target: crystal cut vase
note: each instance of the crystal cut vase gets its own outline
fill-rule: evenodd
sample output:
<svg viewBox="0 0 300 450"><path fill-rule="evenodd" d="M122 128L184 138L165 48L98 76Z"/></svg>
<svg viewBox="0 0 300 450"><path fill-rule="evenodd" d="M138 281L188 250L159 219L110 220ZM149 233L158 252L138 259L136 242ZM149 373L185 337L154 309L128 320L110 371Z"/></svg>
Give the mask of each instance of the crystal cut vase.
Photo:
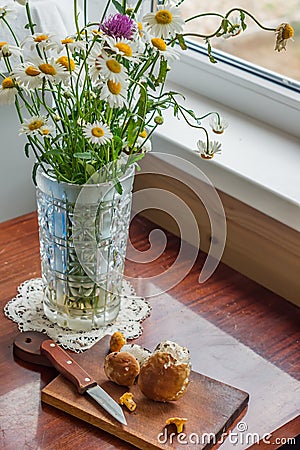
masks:
<svg viewBox="0 0 300 450"><path fill-rule="evenodd" d="M36 192L38 213L42 277L44 285L44 311L49 320L62 326L78 331L82 331L100 327L113 322L117 317L120 307L124 265L130 218L134 172L134 166L130 166L123 175L118 177L119 189L115 187L116 181L95 182L81 185L58 182L39 169L37 173L37 188Z"/></svg>

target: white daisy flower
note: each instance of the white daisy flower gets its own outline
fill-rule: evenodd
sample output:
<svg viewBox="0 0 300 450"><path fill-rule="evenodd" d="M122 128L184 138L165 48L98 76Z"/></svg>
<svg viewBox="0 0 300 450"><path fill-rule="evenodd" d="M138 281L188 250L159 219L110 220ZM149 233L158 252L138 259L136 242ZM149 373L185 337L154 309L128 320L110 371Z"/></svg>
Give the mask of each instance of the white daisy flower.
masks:
<svg viewBox="0 0 300 450"><path fill-rule="evenodd" d="M146 140L145 137L139 136L136 141L135 146L135 147L139 148L141 153L147 153L151 151L152 149L152 145L150 139Z"/></svg>
<svg viewBox="0 0 300 450"><path fill-rule="evenodd" d="M21 56L22 54L22 49L19 47L12 45L11 45L4 41L0 42L0 59L3 57L9 57L13 55L16 56Z"/></svg>
<svg viewBox="0 0 300 450"><path fill-rule="evenodd" d="M182 18L178 7L172 5L170 1L166 1L164 5L159 5L156 12L152 12L147 14L143 17L143 21L145 25L148 30L152 35L164 38L174 37L178 33L182 33L185 22Z"/></svg>
<svg viewBox="0 0 300 450"><path fill-rule="evenodd" d="M240 16L235 16L230 19L227 19L231 22L228 25L226 32L221 36L225 39L236 36L241 33L242 29L242 26Z"/></svg>
<svg viewBox="0 0 300 450"><path fill-rule="evenodd" d="M209 141L208 145L206 144L208 143L201 140L200 139L197 143L198 150L200 151L200 156L204 159L212 159L215 154L217 153L221 153L221 145L219 142L215 141Z"/></svg>
<svg viewBox="0 0 300 450"><path fill-rule="evenodd" d="M104 83L100 85L101 89L100 98L102 100L106 100L112 108L115 107L120 108L126 105L127 91L128 84L125 82L121 83L121 82L116 83L110 80L109 80Z"/></svg>
<svg viewBox="0 0 300 450"><path fill-rule="evenodd" d="M68 51L72 53L76 50L85 50L86 46L86 41L82 40L75 40L75 38L71 36L70 36L61 40L57 45L57 53L60 53L64 50L68 49Z"/></svg>
<svg viewBox="0 0 300 450"><path fill-rule="evenodd" d="M162 38L151 38L151 43L155 50L159 52L160 56L163 56L165 60L172 60L179 59L179 55L178 54L174 49L170 48Z"/></svg>
<svg viewBox="0 0 300 450"><path fill-rule="evenodd" d="M213 115L210 119L209 123L214 133L215 132L217 134L222 134L224 131L228 126L228 122L220 116L218 117L217 115Z"/></svg>
<svg viewBox="0 0 300 450"><path fill-rule="evenodd" d="M54 38L55 34L39 33L34 33L36 34L26 36L21 43L22 48L28 44L31 51L33 51L36 46L41 50L46 50L44 51L56 49L58 45L57 42L55 42Z"/></svg>
<svg viewBox="0 0 300 450"><path fill-rule="evenodd" d="M126 39L119 38L115 38L108 36L105 37L105 38L108 45L109 49L116 53L117 55L121 55L123 57L132 61L137 60L138 62L139 58L139 55L137 51L137 45L134 41Z"/></svg>
<svg viewBox="0 0 300 450"><path fill-rule="evenodd" d="M0 104L13 104L15 100L15 98L17 94L17 89L13 80L9 76L2 81L2 83L0 89Z"/></svg>
<svg viewBox="0 0 300 450"><path fill-rule="evenodd" d="M48 59L50 60L46 61L38 57L34 59L35 65L41 73L40 76L43 79L45 79L50 82L56 84L60 83L61 81L65 83L69 80L69 72L65 70L62 64L56 62L54 58Z"/></svg>
<svg viewBox="0 0 300 450"><path fill-rule="evenodd" d="M99 63L99 58L101 57L103 50L103 46L97 42L93 45L92 49L89 54L87 59L87 63L89 67L89 74L92 80L92 81L96 82L99 79L101 67Z"/></svg>
<svg viewBox="0 0 300 450"><path fill-rule="evenodd" d="M143 23L139 21L137 23L137 35L140 40L146 43L150 41L150 35L143 25Z"/></svg>
<svg viewBox="0 0 300 450"><path fill-rule="evenodd" d="M55 128L52 126L48 124L46 124L42 126L39 129L39 133L43 135L45 137L54 132Z"/></svg>
<svg viewBox="0 0 300 450"><path fill-rule="evenodd" d="M25 62L16 67L11 73L11 74L17 81L19 85L23 88L28 90L35 89L41 87L43 82L42 73L38 66L34 64L29 62Z"/></svg>
<svg viewBox="0 0 300 450"><path fill-rule="evenodd" d="M125 67L113 57L108 55L104 51L101 56L96 59L99 65L101 73L101 77L105 80L111 80L116 83L120 82L123 83L127 78L127 73Z"/></svg>
<svg viewBox="0 0 300 450"><path fill-rule="evenodd" d="M93 123L88 123L84 125L83 129L83 133L85 137L90 143L102 145L107 143L111 140L113 136L110 130L106 125L99 121L97 121Z"/></svg>
<svg viewBox="0 0 300 450"><path fill-rule="evenodd" d="M44 117L34 116L29 119L27 119L23 122L20 131L19 129L19 134L34 135L39 134L43 128L43 127L47 126L47 119Z"/></svg>
<svg viewBox="0 0 300 450"><path fill-rule="evenodd" d="M61 66L62 66L63 70L67 71L68 72L73 72L76 70L76 66L75 61L71 58L67 56L60 56L55 62Z"/></svg>

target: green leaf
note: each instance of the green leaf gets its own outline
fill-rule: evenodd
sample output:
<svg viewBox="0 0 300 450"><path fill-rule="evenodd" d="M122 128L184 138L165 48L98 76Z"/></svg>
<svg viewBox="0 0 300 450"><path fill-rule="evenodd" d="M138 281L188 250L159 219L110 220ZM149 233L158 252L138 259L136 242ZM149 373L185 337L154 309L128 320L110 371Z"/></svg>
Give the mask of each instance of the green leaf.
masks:
<svg viewBox="0 0 300 450"><path fill-rule="evenodd" d="M243 11L240 11L241 26L242 26L243 31L245 31L247 27L247 24L245 22L245 15Z"/></svg>
<svg viewBox="0 0 300 450"><path fill-rule="evenodd" d="M132 118L131 118L129 122L127 135L128 137L128 144L130 148L133 144L136 138L136 135L138 131L139 127L137 122Z"/></svg>
<svg viewBox="0 0 300 450"><path fill-rule="evenodd" d="M28 30L29 29L31 28L30 24L28 23L23 27ZM34 22L32 25L32 27L36 27L37 26Z"/></svg>
<svg viewBox="0 0 300 450"><path fill-rule="evenodd" d="M77 158L86 160L90 160L92 156L90 152L81 152L83 153L78 152L76 153L74 153L74 157Z"/></svg>
<svg viewBox="0 0 300 450"><path fill-rule="evenodd" d="M187 46L185 42L184 38L182 34L176 34L176 37L180 46L182 50L187 50L188 47Z"/></svg>
<svg viewBox="0 0 300 450"><path fill-rule="evenodd" d="M31 144L30 143L26 143L24 149L25 154L28 159L30 155L29 156L29 151L31 147Z"/></svg>
<svg viewBox="0 0 300 450"><path fill-rule="evenodd" d="M156 89L155 85L150 77L147 78L147 83L150 88L155 91Z"/></svg>
<svg viewBox="0 0 300 450"><path fill-rule="evenodd" d="M92 167L92 165L87 163L85 167L86 171L87 172L89 176L91 176L95 173L95 169L93 165Z"/></svg>
<svg viewBox="0 0 300 450"><path fill-rule="evenodd" d="M161 59L160 65L159 74L156 80L156 85L163 83L165 83L164 82L166 78L167 71L168 65L167 61Z"/></svg>
<svg viewBox="0 0 300 450"><path fill-rule="evenodd" d="M37 185L36 178L36 173L38 168L40 164L37 162L36 162L33 167L32 174L32 179L35 186Z"/></svg>
<svg viewBox="0 0 300 450"><path fill-rule="evenodd" d="M208 55L209 58L211 63L217 63L216 59L213 56L211 52L212 52L212 49L209 39L206 40L207 45L207 49Z"/></svg>
<svg viewBox="0 0 300 450"><path fill-rule="evenodd" d="M221 25L223 30L224 30L224 33L226 33L228 29L229 22L228 19L224 18L222 21Z"/></svg>
<svg viewBox="0 0 300 450"><path fill-rule="evenodd" d="M117 180L114 186L117 191L120 195L122 194L123 190L121 183Z"/></svg>
<svg viewBox="0 0 300 450"><path fill-rule="evenodd" d="M125 12L121 4L116 0L112 0L112 2L117 11L122 14L125 14Z"/></svg>
<svg viewBox="0 0 300 450"><path fill-rule="evenodd" d="M140 160L144 157L144 154L142 153L137 153L129 155L127 162L128 167L129 166L135 163Z"/></svg>

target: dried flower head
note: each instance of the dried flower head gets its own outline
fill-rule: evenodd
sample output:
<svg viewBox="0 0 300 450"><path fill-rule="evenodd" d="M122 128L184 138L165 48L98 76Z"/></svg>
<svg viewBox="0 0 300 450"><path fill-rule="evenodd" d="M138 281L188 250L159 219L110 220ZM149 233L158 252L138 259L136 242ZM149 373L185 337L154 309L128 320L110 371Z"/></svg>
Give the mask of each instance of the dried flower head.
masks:
<svg viewBox="0 0 300 450"><path fill-rule="evenodd" d="M276 42L275 50L279 52L284 49L285 51L286 49L287 40L293 38L294 34L294 30L292 26L290 24L286 23L281 23L276 29L275 34L277 35Z"/></svg>

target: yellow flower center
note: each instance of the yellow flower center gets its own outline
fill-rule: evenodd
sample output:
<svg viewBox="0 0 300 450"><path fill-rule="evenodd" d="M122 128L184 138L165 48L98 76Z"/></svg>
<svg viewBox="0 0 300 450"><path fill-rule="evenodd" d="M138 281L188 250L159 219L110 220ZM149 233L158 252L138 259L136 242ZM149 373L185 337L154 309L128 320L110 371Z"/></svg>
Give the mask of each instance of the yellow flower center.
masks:
<svg viewBox="0 0 300 450"><path fill-rule="evenodd" d="M100 127L96 127L92 128L91 132L93 136L99 138L103 137L105 133L104 134L104 130Z"/></svg>
<svg viewBox="0 0 300 450"><path fill-rule="evenodd" d="M121 42L120 43L116 43L115 46L117 48L127 56L130 57L132 56L132 49L128 44Z"/></svg>
<svg viewBox="0 0 300 450"><path fill-rule="evenodd" d="M51 75L53 76L57 74L55 67L53 65L46 63L42 63L44 64L39 65L39 69L45 74L47 75Z"/></svg>
<svg viewBox="0 0 300 450"><path fill-rule="evenodd" d="M75 63L73 59L70 59L66 56L62 56L58 58L56 62L61 65L67 70L73 71L74 69L75 71Z"/></svg>
<svg viewBox="0 0 300 450"><path fill-rule="evenodd" d="M114 73L120 73L121 71L121 66L119 62L113 59L111 59L106 61L106 65L109 70Z"/></svg>
<svg viewBox="0 0 300 450"><path fill-rule="evenodd" d="M41 130L42 135L48 135L50 132L50 130L46 128L42 129L44 130Z"/></svg>
<svg viewBox="0 0 300 450"><path fill-rule="evenodd" d="M159 11L158 11L155 16L155 19L157 23L162 25L166 25L171 23L173 18L172 14L169 10L163 9Z"/></svg>
<svg viewBox="0 0 300 450"><path fill-rule="evenodd" d="M110 80L109 80L107 84L108 86L109 91L113 94L116 95L120 94L121 90L122 87L120 82L116 83Z"/></svg>
<svg viewBox="0 0 300 450"><path fill-rule="evenodd" d="M288 24L286 24L283 30L283 39L288 39L293 37L294 35L294 30L292 26Z"/></svg>
<svg viewBox="0 0 300 450"><path fill-rule="evenodd" d="M60 43L64 44L68 44L76 42L73 40L75 39L69 38L67 38L60 41L62 42Z"/></svg>
<svg viewBox="0 0 300 450"><path fill-rule="evenodd" d="M167 47L167 46L164 40L160 38L152 38L151 41L153 46L159 50L162 51L166 51Z"/></svg>
<svg viewBox="0 0 300 450"><path fill-rule="evenodd" d="M146 138L147 136L147 132L145 129L138 135L141 136L142 138Z"/></svg>
<svg viewBox="0 0 300 450"><path fill-rule="evenodd" d="M45 41L50 37L47 35L38 35L40 36L36 36L34 39L35 42L39 43L40 42Z"/></svg>
<svg viewBox="0 0 300 450"><path fill-rule="evenodd" d="M12 79L9 77L5 78L2 82L2 87L3 89L12 88L14 87L14 83Z"/></svg>
<svg viewBox="0 0 300 450"><path fill-rule="evenodd" d="M92 33L97 36L101 36L103 33L100 31L96 29L94 29L93 28Z"/></svg>
<svg viewBox="0 0 300 450"><path fill-rule="evenodd" d="M44 125L44 122L42 121L43 120L37 119L33 121L28 125L28 129L31 131L32 131L36 130L40 128Z"/></svg>
<svg viewBox="0 0 300 450"><path fill-rule="evenodd" d="M36 67L32 66L28 66L25 70L25 73L26 75L34 77L39 75L41 72Z"/></svg>
<svg viewBox="0 0 300 450"><path fill-rule="evenodd" d="M9 44L7 42L3 41L4 42L0 42L0 50L1 50L3 46Z"/></svg>
<svg viewBox="0 0 300 450"><path fill-rule="evenodd" d="M141 22L137 22L138 30L141 31L143 30L143 26Z"/></svg>

